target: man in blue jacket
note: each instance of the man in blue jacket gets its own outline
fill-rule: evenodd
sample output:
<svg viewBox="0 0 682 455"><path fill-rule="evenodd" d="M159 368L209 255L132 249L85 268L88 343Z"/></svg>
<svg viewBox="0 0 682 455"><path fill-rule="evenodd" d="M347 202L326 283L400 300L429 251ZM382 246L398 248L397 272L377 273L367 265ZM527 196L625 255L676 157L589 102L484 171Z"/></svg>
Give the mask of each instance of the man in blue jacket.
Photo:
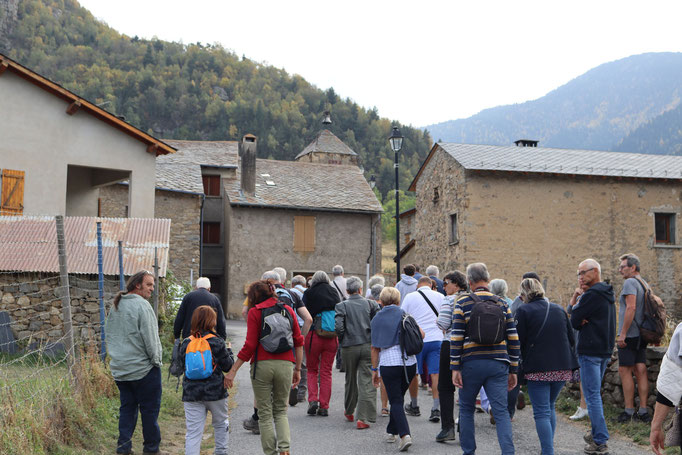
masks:
<svg viewBox="0 0 682 455"><path fill-rule="evenodd" d="M578 357L581 373L581 380L591 424L591 433L585 436L586 445L584 450L585 454L607 454L609 434L603 412L603 406L600 392L602 379L615 346L616 330L616 315L614 291L611 285L601 281L601 271L599 263L593 259L586 259L578 266L578 277L581 287L587 288L577 305L572 308L571 324L580 334L578 344Z"/></svg>

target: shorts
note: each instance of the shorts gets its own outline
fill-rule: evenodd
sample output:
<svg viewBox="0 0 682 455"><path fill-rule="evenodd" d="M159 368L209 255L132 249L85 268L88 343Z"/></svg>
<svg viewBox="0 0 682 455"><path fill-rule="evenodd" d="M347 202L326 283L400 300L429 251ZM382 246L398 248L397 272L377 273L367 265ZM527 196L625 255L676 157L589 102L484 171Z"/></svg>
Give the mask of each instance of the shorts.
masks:
<svg viewBox="0 0 682 455"><path fill-rule="evenodd" d="M646 363L646 344L641 345L639 337L625 338L626 348L618 348L619 366L633 366L637 363Z"/></svg>
<svg viewBox="0 0 682 455"><path fill-rule="evenodd" d="M422 351L416 355L419 374L423 374L423 364L426 363L428 372L428 374L439 374L440 348L441 350L442 341L433 341L429 342L425 342Z"/></svg>

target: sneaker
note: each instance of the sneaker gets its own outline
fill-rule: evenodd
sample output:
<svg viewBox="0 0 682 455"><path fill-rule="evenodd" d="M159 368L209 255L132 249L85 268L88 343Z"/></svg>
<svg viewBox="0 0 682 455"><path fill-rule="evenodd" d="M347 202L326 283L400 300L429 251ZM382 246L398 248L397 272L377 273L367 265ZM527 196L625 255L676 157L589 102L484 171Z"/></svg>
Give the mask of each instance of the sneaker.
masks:
<svg viewBox="0 0 682 455"><path fill-rule="evenodd" d="M607 444L597 444L593 441L587 444L584 449L584 453L588 455L608 455L609 452Z"/></svg>
<svg viewBox="0 0 682 455"><path fill-rule="evenodd" d="M390 434L386 437L385 442L388 443L394 443L399 439L398 436L399 435Z"/></svg>
<svg viewBox="0 0 682 455"><path fill-rule="evenodd" d="M438 409L432 409L431 412L429 419L429 421L434 422L439 422L440 420L440 410Z"/></svg>
<svg viewBox="0 0 682 455"><path fill-rule="evenodd" d="M411 436L410 435L406 435L401 438L400 437L400 442L399 446L398 451L401 452L407 451L408 449L412 444Z"/></svg>
<svg viewBox="0 0 682 455"><path fill-rule="evenodd" d="M317 415L320 416L328 416L328 409L322 408L318 408L317 411Z"/></svg>
<svg viewBox="0 0 682 455"><path fill-rule="evenodd" d="M452 440L452 441L456 440L456 437L454 428L449 428L447 429L443 429L436 437L436 441L439 442L443 442Z"/></svg>
<svg viewBox="0 0 682 455"><path fill-rule="evenodd" d="M569 419L574 421L581 420L588 416L588 412L586 408L581 408L583 407L578 406L576 411L573 415L569 417Z"/></svg>
<svg viewBox="0 0 682 455"><path fill-rule="evenodd" d="M298 402L298 388L296 387L297 388L292 388L290 389L289 398L288 402L290 406L295 406Z"/></svg>
<svg viewBox="0 0 682 455"><path fill-rule="evenodd" d="M390 415L390 410L387 408L382 408L381 411L381 416L384 417L389 417Z"/></svg>
<svg viewBox="0 0 682 455"><path fill-rule="evenodd" d="M260 434L259 427L259 423L257 420L253 419L253 416L250 416L250 417L244 420L243 423L243 428L249 431L252 431L253 434Z"/></svg>
<svg viewBox="0 0 682 455"><path fill-rule="evenodd" d="M356 424L357 429L359 430L366 429L370 428L370 425L360 420L358 420Z"/></svg>
<svg viewBox="0 0 682 455"><path fill-rule="evenodd" d="M353 422L354 420L354 415L352 414L348 415L350 414L344 414L345 418L350 422Z"/></svg>
<svg viewBox="0 0 682 455"><path fill-rule="evenodd" d="M517 410L521 410L525 408L526 404L525 401L525 397L522 393L518 395L517 403L516 406Z"/></svg>
<svg viewBox="0 0 682 455"><path fill-rule="evenodd" d="M412 416L421 416L419 406L415 406L413 407L410 403L405 405L404 409L406 414Z"/></svg>
<svg viewBox="0 0 682 455"><path fill-rule="evenodd" d="M311 401L309 404L309 406L307 412L308 415L316 415L319 405L320 404L316 401Z"/></svg>
<svg viewBox="0 0 682 455"><path fill-rule="evenodd" d="M636 412L633 417L633 420L639 421L645 423L650 423L652 419L651 415L647 412L643 414Z"/></svg>
<svg viewBox="0 0 682 455"><path fill-rule="evenodd" d="M616 420L619 423L627 423L632 421L633 419L634 414L629 414L625 411L624 411L620 414L619 414Z"/></svg>

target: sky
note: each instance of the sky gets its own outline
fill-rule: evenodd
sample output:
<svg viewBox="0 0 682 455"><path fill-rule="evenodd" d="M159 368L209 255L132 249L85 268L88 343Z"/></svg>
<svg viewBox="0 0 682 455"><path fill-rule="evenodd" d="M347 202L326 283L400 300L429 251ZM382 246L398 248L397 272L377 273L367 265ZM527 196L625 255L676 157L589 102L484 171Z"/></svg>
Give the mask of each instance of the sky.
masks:
<svg viewBox="0 0 682 455"><path fill-rule="evenodd" d="M270 1L194 0L78 0L98 18L125 35L191 43L218 43L240 56L279 67L301 76L321 89L332 87L339 96L351 99L365 108L376 107L381 116L417 127L471 116L486 108L536 99L600 64L647 52L682 52L682 35L679 31L682 1L578 0L571 1L481 0L402 1L364 0L325 1L317 0Z"/></svg>

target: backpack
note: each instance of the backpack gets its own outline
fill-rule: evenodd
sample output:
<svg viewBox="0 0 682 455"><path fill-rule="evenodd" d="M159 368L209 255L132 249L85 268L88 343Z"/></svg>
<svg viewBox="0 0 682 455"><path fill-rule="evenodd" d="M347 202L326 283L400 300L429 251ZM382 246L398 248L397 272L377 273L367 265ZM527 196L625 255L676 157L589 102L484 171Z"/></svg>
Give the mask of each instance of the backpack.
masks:
<svg viewBox="0 0 682 455"><path fill-rule="evenodd" d="M269 353L277 354L285 352L294 349L293 334L293 318L282 301L278 301L275 305L261 310L261 328L259 341L262 347Z"/></svg>
<svg viewBox="0 0 682 455"><path fill-rule="evenodd" d="M316 316L314 322L314 328L315 332L319 337L326 338L334 338L337 336L335 330L335 310L327 310L329 311L324 311L317 315Z"/></svg>
<svg viewBox="0 0 682 455"><path fill-rule="evenodd" d="M189 336L190 341L186 349L185 360L185 369L184 373L186 378L190 380L200 380L205 379L211 376L215 368L212 356L211 348L208 339L214 337L213 333L202 337Z"/></svg>
<svg viewBox="0 0 682 455"><path fill-rule="evenodd" d="M480 345L492 345L501 343L505 339L506 331L506 316L504 308L505 302L495 295L489 296L479 296L474 293L468 294L474 303L471 310L469 319L466 325L466 333L471 341Z"/></svg>
<svg viewBox="0 0 682 455"><path fill-rule="evenodd" d="M171 375L175 377L180 377L184 372L182 364L180 361L179 350L182 340L177 338L174 343L173 349L172 351L171 362L169 366L169 377Z"/></svg>
<svg viewBox="0 0 682 455"><path fill-rule="evenodd" d="M666 313L665 306L661 299L655 295L649 286L645 284L639 277L635 277L644 291L643 308L643 319L641 324L637 324L640 334L640 339L649 344L660 344L662 338L665 332L666 326Z"/></svg>
<svg viewBox="0 0 682 455"><path fill-rule="evenodd" d="M415 319L410 315L404 312L402 316L399 335L399 343L402 354L403 352L403 357L419 354L422 350L424 344L420 329Z"/></svg>

